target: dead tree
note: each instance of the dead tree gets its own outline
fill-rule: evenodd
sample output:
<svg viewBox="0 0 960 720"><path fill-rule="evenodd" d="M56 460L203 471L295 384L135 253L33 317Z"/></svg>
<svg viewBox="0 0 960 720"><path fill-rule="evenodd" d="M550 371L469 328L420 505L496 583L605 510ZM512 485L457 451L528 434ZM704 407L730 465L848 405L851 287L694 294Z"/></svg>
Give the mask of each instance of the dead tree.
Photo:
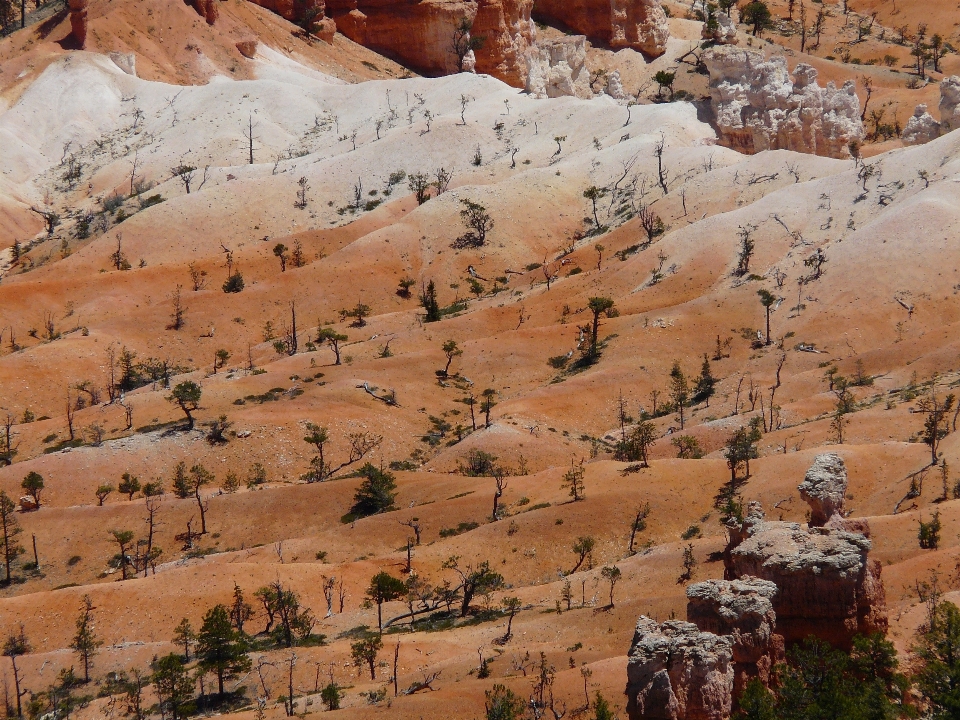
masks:
<svg viewBox="0 0 960 720"><path fill-rule="evenodd" d="M399 524L406 526L412 529L415 535L415 542L418 547L421 543L421 533L422 529L418 518L415 517L405 521L399 521Z"/></svg>
<svg viewBox="0 0 960 720"><path fill-rule="evenodd" d="M493 505L492 520L497 521L501 518L499 504L504 491L507 487L506 476L507 472L505 468L498 466L493 470L496 488L493 500Z"/></svg>
<svg viewBox="0 0 960 720"><path fill-rule="evenodd" d="M661 132L661 138L656 144L654 150L658 165L658 183L664 195L668 194L668 182L667 173L663 165L663 158L665 147L665 135Z"/></svg>
<svg viewBox="0 0 960 720"><path fill-rule="evenodd" d="M248 141L249 159L249 164L254 164L254 141L258 139L254 135L254 128L255 126L252 121L252 113L249 117L248 128L242 132Z"/></svg>

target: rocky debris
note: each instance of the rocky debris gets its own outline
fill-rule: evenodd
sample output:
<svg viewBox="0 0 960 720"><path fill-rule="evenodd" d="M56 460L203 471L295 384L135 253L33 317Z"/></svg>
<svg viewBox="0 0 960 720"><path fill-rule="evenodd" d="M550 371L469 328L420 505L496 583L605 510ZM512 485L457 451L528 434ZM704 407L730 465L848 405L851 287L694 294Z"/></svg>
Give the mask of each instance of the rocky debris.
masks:
<svg viewBox="0 0 960 720"><path fill-rule="evenodd" d="M941 99L939 103L940 121L941 131L945 134L960 127L960 76L955 75L943 79L940 84Z"/></svg>
<svg viewBox="0 0 960 720"><path fill-rule="evenodd" d="M711 580L691 585L687 590L687 619L702 631L730 637L732 641L732 655L734 666L733 697L738 698L752 678L758 677L766 686L770 685L773 668L784 659L784 638L776 632L776 617L772 601L778 591L775 583L748 577L737 580Z"/></svg>
<svg viewBox="0 0 960 720"><path fill-rule="evenodd" d="M714 15L714 23L704 23L701 32L701 37L705 40L711 41L720 45L736 45L738 42L738 37L736 24L732 20L730 16L723 12L719 12Z"/></svg>
<svg viewBox="0 0 960 720"><path fill-rule="evenodd" d="M538 19L561 24L595 41L601 42L615 48L629 47L656 58L665 52L669 31L665 14L659 0L535 0L534 13Z"/></svg>
<svg viewBox="0 0 960 720"><path fill-rule="evenodd" d="M660 624L644 615L638 621L628 657L627 674L627 710L630 720L728 720L732 707L733 667L733 639L701 631L692 623L674 620Z"/></svg>
<svg viewBox="0 0 960 720"><path fill-rule="evenodd" d="M254 38L239 41L235 44L238 50L245 58L253 58L256 54L258 46L258 40Z"/></svg>
<svg viewBox="0 0 960 720"><path fill-rule="evenodd" d="M773 582L779 590L772 601L778 630L788 644L800 641L812 634L839 647L849 648L854 635L886 631L887 623L884 589L880 577L880 563L867 559L872 542L864 535L833 526L805 528L798 523L758 521L753 513L747 522L733 530L725 557L725 577L730 580L754 577Z"/></svg>
<svg viewBox="0 0 960 720"><path fill-rule="evenodd" d="M493 76L514 87L525 87L527 79L527 63L525 58L529 51L536 51L536 25L531 21L532 0L478 0L476 14L471 31L472 35L485 38L484 44L475 51L475 71Z"/></svg>
<svg viewBox="0 0 960 720"><path fill-rule="evenodd" d="M19 506L21 512L26 512L38 510L39 506L32 496L23 496L19 498Z"/></svg>
<svg viewBox="0 0 960 720"><path fill-rule="evenodd" d="M619 71L615 70L608 75L605 89L605 93L612 98L616 100L624 100L627 96L622 83Z"/></svg>
<svg viewBox="0 0 960 720"><path fill-rule="evenodd" d="M250 0L253 2L279 15L292 22L300 22L310 13L316 12L316 17L323 17L325 10L324 0Z"/></svg>
<svg viewBox="0 0 960 720"><path fill-rule="evenodd" d="M926 104L918 104L915 109L914 113L905 125L901 138L904 145L911 146L925 144L940 137L941 125L928 113Z"/></svg>
<svg viewBox="0 0 960 720"><path fill-rule="evenodd" d="M71 34L81 50L84 48L87 33L88 21L88 11L87 9L89 0L69 0L71 30Z"/></svg>
<svg viewBox="0 0 960 720"><path fill-rule="evenodd" d="M823 527L833 515L843 516L845 496L848 484L847 473L843 459L834 453L827 453L816 456L803 481L798 487L802 499L810 505L811 511L809 523L810 527Z"/></svg>
<svg viewBox="0 0 960 720"><path fill-rule="evenodd" d="M817 70L806 64L797 64L792 81L783 55L766 60L762 52L720 45L707 51L704 58L710 77L710 94L721 144L749 154L765 150L784 149L839 158L850 157L849 143L863 141L865 135L854 81L848 81L838 90L832 81L824 89L817 84Z"/></svg>
<svg viewBox="0 0 960 720"><path fill-rule="evenodd" d="M114 64L127 74L135 77L137 76L136 65L136 55L132 53L109 52L108 56Z"/></svg>
<svg viewBox="0 0 960 720"><path fill-rule="evenodd" d="M555 40L541 43L536 50L527 54L527 74L526 89L532 95L538 98L549 98L565 96L573 96L581 98L589 98L593 96L589 82L589 72L586 66L586 49L584 36L568 36Z"/></svg>
<svg viewBox="0 0 960 720"><path fill-rule="evenodd" d="M317 37L328 44L332 44L334 36L337 31L337 26L335 22L332 18L324 18L315 24L312 33Z"/></svg>

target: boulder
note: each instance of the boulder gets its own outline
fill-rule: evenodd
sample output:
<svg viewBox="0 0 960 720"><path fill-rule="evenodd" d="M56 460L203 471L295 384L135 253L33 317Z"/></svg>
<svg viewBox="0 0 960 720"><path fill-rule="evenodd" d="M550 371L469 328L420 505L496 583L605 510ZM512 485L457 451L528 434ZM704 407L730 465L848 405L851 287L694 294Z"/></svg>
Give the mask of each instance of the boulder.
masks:
<svg viewBox="0 0 960 720"><path fill-rule="evenodd" d="M660 624L642 615L638 622L628 656L626 693L628 717L633 720L727 720L731 714L733 679L733 642L731 638L700 631L693 623L673 620Z"/></svg>
<svg viewBox="0 0 960 720"><path fill-rule="evenodd" d="M839 515L842 519L848 480L844 460L834 453L827 453L816 456L813 463L806 473L804 480L798 487L802 499L810 505L811 512L809 523L810 527L823 527L833 515Z"/></svg>
<svg viewBox="0 0 960 720"><path fill-rule="evenodd" d="M659 0L535 0L534 13L538 18L570 28L576 32L614 48L628 47L657 58L665 52L669 31L666 16Z"/></svg>
<svg viewBox="0 0 960 720"><path fill-rule="evenodd" d="M69 0L71 30L71 34L80 49L84 49L86 39L88 24L88 12L87 8L89 0Z"/></svg>
<svg viewBox="0 0 960 720"><path fill-rule="evenodd" d="M926 104L919 104L915 109L914 113L905 125L901 138L904 145L911 146L925 144L940 137L941 125L928 113Z"/></svg>
<svg viewBox="0 0 960 720"><path fill-rule="evenodd" d="M486 38L483 44L475 50L475 71L493 76L514 87L525 87L527 79L527 68L526 55L536 48L536 27L531 18L533 0L478 0L476 13L471 31L473 36Z"/></svg>
<svg viewBox="0 0 960 720"><path fill-rule="evenodd" d="M941 99L939 103L940 121L941 129L944 134L948 133L955 129L960 128L960 76L951 76L942 80L940 84Z"/></svg>
<svg viewBox="0 0 960 720"><path fill-rule="evenodd" d="M334 36L337 31L337 26L335 22L332 18L324 18L316 23L312 32L317 37L328 44L332 44Z"/></svg>
<svg viewBox="0 0 960 720"><path fill-rule="evenodd" d="M26 512L38 510L39 506L32 496L23 496L19 498L19 505L21 512Z"/></svg>
<svg viewBox="0 0 960 720"><path fill-rule="evenodd" d="M855 635L886 631L887 621L884 590L880 578L881 566L867 557L872 544L865 535L834 526L804 527L797 523L760 521L755 514L758 505L754 504L753 511L743 523L732 529L724 559L726 580L753 577L773 582L779 590L772 601L778 631L788 645L813 635L839 647L849 648Z"/></svg>
<svg viewBox="0 0 960 720"><path fill-rule="evenodd" d="M255 38L249 38L237 42L236 46L239 52L246 58L253 58L256 54L258 46L258 40Z"/></svg>
<svg viewBox="0 0 960 720"><path fill-rule="evenodd" d="M567 36L556 40L541 43L533 52L528 53L526 58L527 68L526 89L533 96L539 98L549 98L565 96L588 98L592 97L589 81L589 72L585 65L586 59L585 36Z"/></svg>
<svg viewBox="0 0 960 720"><path fill-rule="evenodd" d="M798 64L791 79L784 56L776 56L766 60L761 52L729 46L716 46L704 53L704 61L709 72L711 103L722 145L750 154L766 150L783 149L838 158L850 157L849 143L863 141L865 134L853 81L848 81L838 90L832 81L824 89L817 84L817 70L806 64Z"/></svg>
<svg viewBox="0 0 960 720"><path fill-rule="evenodd" d="M758 678L769 688L773 668L784 660L784 638L776 632L776 617L772 601L779 590L774 583L749 577L736 580L711 580L691 585L687 590L687 619L702 631L730 637L732 641L732 657L734 665L733 697L738 698L752 678Z"/></svg>

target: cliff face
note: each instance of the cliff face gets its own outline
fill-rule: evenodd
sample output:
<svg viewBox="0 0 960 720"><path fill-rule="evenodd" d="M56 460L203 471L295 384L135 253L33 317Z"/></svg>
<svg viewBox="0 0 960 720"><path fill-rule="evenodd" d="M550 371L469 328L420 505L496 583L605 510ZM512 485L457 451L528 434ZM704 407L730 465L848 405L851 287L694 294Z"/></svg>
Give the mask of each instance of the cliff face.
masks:
<svg viewBox="0 0 960 720"><path fill-rule="evenodd" d="M586 66L586 55L585 40L584 36L568 36L553 41L541 42L534 51L528 51L526 58L527 70L526 89L532 95L538 98L569 96L588 98L593 96L589 83L589 71ZM615 79L619 83L619 74ZM620 90L622 96L622 86Z"/></svg>
<svg viewBox="0 0 960 720"><path fill-rule="evenodd" d="M491 75L515 87L522 87L526 85L528 73L526 57L529 53L536 52L536 27L531 18L533 0L478 0L476 14L471 32L474 37L484 37L483 45L475 51L475 72Z"/></svg>
<svg viewBox="0 0 960 720"><path fill-rule="evenodd" d="M778 630L788 643L799 642L811 634L839 647L849 648L854 635L887 631L887 621L884 589L880 577L881 565L867 557L870 549L869 527L865 521L844 519L843 514L847 475L842 458L832 453L817 456L798 489L811 508L811 522L806 528L797 523L765 521L759 503L751 503L743 523L730 523L729 540L724 559L727 579L754 577L773 582L779 590L773 600Z"/></svg>
<svg viewBox="0 0 960 720"><path fill-rule="evenodd" d="M865 134L853 80L838 90L832 82L822 89L817 82L817 71L809 65L798 64L791 79L784 56L765 59L763 53L730 46L714 47L705 53L704 60L710 75L711 102L723 145L742 152L753 153L774 149L783 149L838 158L850 157L850 142L862 143Z"/></svg>
<svg viewBox="0 0 960 720"><path fill-rule="evenodd" d="M688 589L687 618L703 631L731 637L732 643L732 657L734 665L733 697L738 698L752 678L758 678L767 686L771 684L773 668L784 660L784 638L776 631L777 619L772 602L779 590L774 583L754 578L745 578L741 580L712 580L691 585Z"/></svg>
<svg viewBox="0 0 960 720"><path fill-rule="evenodd" d="M700 631L694 623L672 620L660 624L642 615L638 622L628 657L627 674L627 710L631 720L727 720L731 714L733 678L733 642L731 638Z"/></svg>
<svg viewBox="0 0 960 720"><path fill-rule="evenodd" d="M839 647L850 648L854 635L886 630L885 596L880 578L880 564L866 558L872 543L861 534L848 532L834 527L805 528L796 523L778 522L762 522L754 527L748 538L729 552L726 574L732 579L754 576L775 583L779 591L773 601L778 630L788 643L799 642L811 634Z"/></svg>
<svg viewBox="0 0 960 720"><path fill-rule="evenodd" d="M601 42L615 48L629 47L655 57L665 53L669 31L665 14L658 0L535 0L534 14L547 21L564 25L593 40Z"/></svg>
<svg viewBox="0 0 960 720"><path fill-rule="evenodd" d="M466 0L427 0L417 3L398 2L394 0L331 0L326 3L327 14L335 20L338 30L352 40L425 74L436 75L458 72L457 57L453 50L454 30L464 17L473 22L477 12L477 4Z"/></svg>
<svg viewBox="0 0 960 720"><path fill-rule="evenodd" d="M866 557L871 547L867 522L846 520L842 515L847 486L846 467L838 454L818 455L798 489L811 508L811 524L765 521L760 503L751 502L744 517L728 522L729 541L724 553L725 579L695 583L688 588L687 622L671 621L660 624L641 616L628 655L627 677L628 713L631 720L728 720L748 682L755 677L769 687L774 680L774 668L785 659L785 645L799 642L812 635L849 651L855 634L886 633L887 617L879 563Z"/></svg>

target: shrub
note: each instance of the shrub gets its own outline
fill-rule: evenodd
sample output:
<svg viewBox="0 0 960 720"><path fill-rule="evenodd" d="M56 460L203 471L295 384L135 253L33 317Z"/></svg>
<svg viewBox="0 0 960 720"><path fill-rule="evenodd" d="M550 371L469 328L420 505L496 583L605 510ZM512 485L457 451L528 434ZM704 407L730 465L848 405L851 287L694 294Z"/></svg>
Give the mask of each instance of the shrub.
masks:
<svg viewBox="0 0 960 720"><path fill-rule="evenodd" d="M221 287L225 293L240 293L244 288L244 280L242 274L238 271L228 277L228 278Z"/></svg>

